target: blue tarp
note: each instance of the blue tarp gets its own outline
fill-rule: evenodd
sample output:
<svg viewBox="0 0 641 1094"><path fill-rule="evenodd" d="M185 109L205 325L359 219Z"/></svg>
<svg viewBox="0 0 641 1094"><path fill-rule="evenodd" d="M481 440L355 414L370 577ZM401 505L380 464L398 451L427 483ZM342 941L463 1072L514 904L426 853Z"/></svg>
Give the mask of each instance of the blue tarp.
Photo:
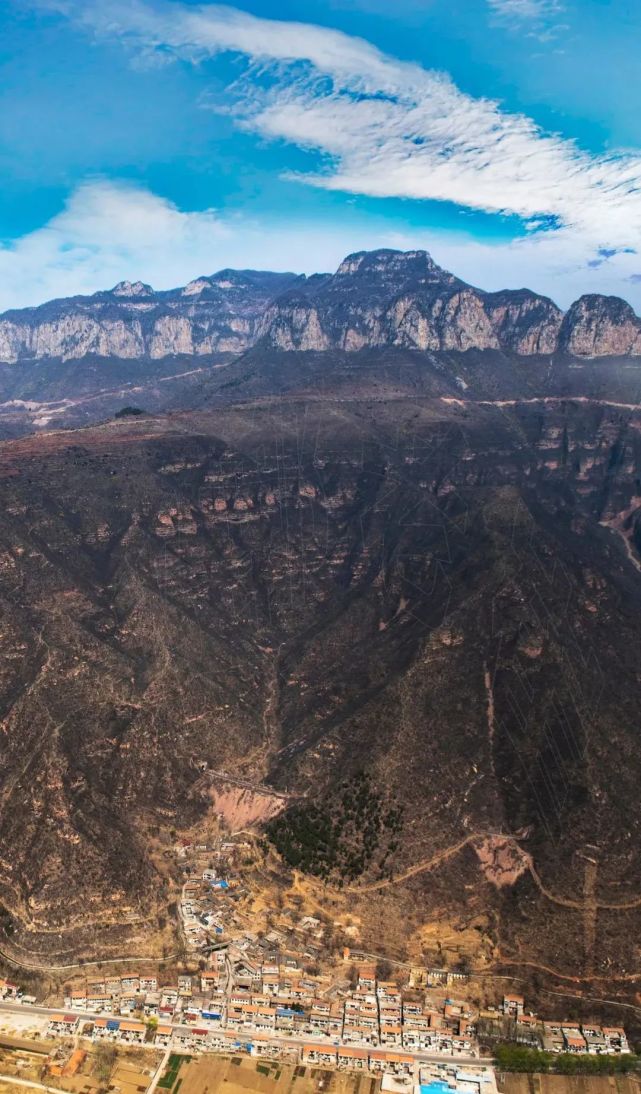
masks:
<svg viewBox="0 0 641 1094"><path fill-rule="evenodd" d="M112 1031L117 1031L119 1028L120 1022L112 1019L107 1021L107 1027L106 1025L107 1030Z"/></svg>

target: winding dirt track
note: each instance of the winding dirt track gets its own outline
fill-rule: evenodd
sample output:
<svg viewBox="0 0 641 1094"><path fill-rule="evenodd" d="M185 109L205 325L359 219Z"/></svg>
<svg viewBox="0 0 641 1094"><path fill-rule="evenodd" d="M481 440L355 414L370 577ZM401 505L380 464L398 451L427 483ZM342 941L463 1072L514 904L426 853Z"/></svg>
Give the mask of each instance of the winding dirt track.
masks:
<svg viewBox="0 0 641 1094"><path fill-rule="evenodd" d="M549 974L558 979L578 984L589 982L604 982L608 983L613 981L630 982L641 980L641 969L633 973L611 973L607 976L592 974L581 976L574 976L560 972L552 967L525 959L507 958L500 957L498 962L499 966L529 967Z"/></svg>
<svg viewBox="0 0 641 1094"><path fill-rule="evenodd" d="M421 862L410 868L403 873L395 877L361 886L355 885L345 887L346 891L361 893L376 891L401 883L425 871L429 870L455 855L465 847L477 840L484 838L487 833L472 833L454 845L438 853L430 859Z"/></svg>
<svg viewBox="0 0 641 1094"><path fill-rule="evenodd" d="M506 841L518 846L518 840L512 836L496 833L470 833L470 835L426 860L415 865L396 877L362 886L348 886L346 890L356 893L364 893L381 890L403 882L425 871L431 870L478 840L499 835ZM586 886L585 899L581 901L559 896L548 889L541 880L529 856L527 856L527 866L534 883L545 898L559 906L581 912L595 920L597 909L624 910L641 906L641 896L617 903L596 901L591 886ZM501 967L527 967L543 972L561 981L578 985L588 982L596 983L616 981L623 982L634 982L641 979L641 970L631 973L611 973L607 975L598 975L589 970L582 976L569 975L547 965L526 959L510 958L500 955L497 965Z"/></svg>
<svg viewBox="0 0 641 1094"><path fill-rule="evenodd" d="M162 965L176 959L181 955L177 952L163 957L157 957L141 955L128 955L88 960L80 960L73 963L57 964L42 964L26 962L12 954L0 948L0 956L6 960L12 966L29 970L49 973L98 966L141 961L147 964Z"/></svg>
<svg viewBox="0 0 641 1094"><path fill-rule="evenodd" d="M397 876L361 886L355 885L347 886L344 890L356 893L363 893L381 890L401 883L423 872L431 870L436 866L459 853L462 849L478 840L490 837L500 838L519 847L519 842L515 837L508 834L493 832L477 832L470 834L455 844L439 852L429 859L416 864ZM556 895L544 885L529 856L526 856L528 870L537 887L545 898L562 907L585 912L585 901L572 899ZM632 909L641 906L641 895L629 900L618 902L607 902L595 901L593 906L598 909L615 911Z"/></svg>

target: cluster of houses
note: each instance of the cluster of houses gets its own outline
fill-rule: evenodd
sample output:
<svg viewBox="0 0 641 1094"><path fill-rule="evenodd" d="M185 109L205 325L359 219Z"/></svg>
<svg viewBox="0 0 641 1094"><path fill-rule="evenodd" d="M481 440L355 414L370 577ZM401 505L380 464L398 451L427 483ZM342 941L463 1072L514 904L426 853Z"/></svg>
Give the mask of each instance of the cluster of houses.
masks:
<svg viewBox="0 0 641 1094"><path fill-rule="evenodd" d="M211 942L221 939L229 925L230 901L220 901L221 896L239 896L238 887L224 879L216 876L216 871L207 869L203 872L202 881L187 881L183 887L180 907L183 932L188 948L192 950L202 950Z"/></svg>
<svg viewBox="0 0 641 1094"><path fill-rule="evenodd" d="M221 841L215 846L204 844L195 844L187 840L182 840L173 848L185 877L180 904L180 916L183 935L188 949L194 953L206 951L209 946L236 929L241 930L241 922L237 915L235 904L245 892L237 877L233 877L234 865L241 854L251 849L251 845L245 841ZM203 860L208 863L203 869Z"/></svg>
<svg viewBox="0 0 641 1094"><path fill-rule="evenodd" d="M545 1021L543 1025L543 1048L554 1053L574 1053L596 1055L629 1053L630 1051L624 1027L602 1027L593 1023L564 1022L560 1023Z"/></svg>
<svg viewBox="0 0 641 1094"><path fill-rule="evenodd" d="M210 998L206 1014L218 1017L228 1030L255 1031L260 1034L280 1033L304 1036L309 1035L363 1048L394 1050L436 1050L469 1054L474 1050L472 1015L465 1004L446 999L438 1005L427 1002L424 994L416 992L404 994L394 982L377 980L375 966L364 964L359 967L356 984L339 992L323 990L322 978L307 976L299 969L274 963L255 967L245 961L237 968L234 980L235 988L225 996L221 992L222 970L214 969L201 973L201 992Z"/></svg>
<svg viewBox="0 0 641 1094"><path fill-rule="evenodd" d="M94 1016L94 1038L144 1042L148 1020L158 1021L160 1031L173 1024L203 1026L206 1035L217 1030L236 1036L320 1038L355 1051L354 1060L384 1059L386 1053L401 1054L403 1049L415 1051L426 1050L469 1055L475 1051L472 1014L465 1003L442 998L438 1004L427 1000L423 992L401 990L394 981L377 980L375 965L360 964L355 983L336 988L327 977L308 975L292 961L282 965L278 962L255 965L239 955L230 978L228 956L222 951L212 957L214 967L201 972L198 977L179 976L177 985L159 986L156 976L134 973L86 981L85 987L67 988L63 1003L69 1013L60 1020L79 1012Z"/></svg>
<svg viewBox="0 0 641 1094"><path fill-rule="evenodd" d="M130 972L120 976L110 976L88 980L84 987L66 988L64 996L64 1008L99 1015L119 1014L126 1017L138 1012L148 1018L153 1017L170 1021L178 1011L189 1012L193 991L193 981L190 975L178 976L177 985L159 987L158 980L155 974L144 975L137 972ZM194 1018L200 1013L198 1008L192 1008Z"/></svg>
<svg viewBox="0 0 641 1094"><path fill-rule="evenodd" d="M171 1046L177 1050L188 1052L247 1053L253 1056L267 1058L281 1058L288 1055L296 1062L320 1066L330 1066L348 1070L363 1070L411 1078L416 1066L416 1058L407 1054L354 1046L311 1043L300 1046L284 1043L247 1032L243 1035L232 1030L198 1027L189 1028L160 1025L152 1032L143 1022L114 1019L95 1019L89 1022L73 1014L53 1015L47 1027L47 1035L53 1037L74 1038L78 1036L87 1037L96 1042L107 1041L122 1045L152 1045L157 1048Z"/></svg>
<svg viewBox="0 0 641 1094"><path fill-rule="evenodd" d="M123 1045L142 1045L146 1043L158 1047L170 1046L178 1051L193 1053L207 1052L233 1054L246 1053L254 1057L270 1059L283 1058L305 1065L366 1072L408 1083L420 1076L420 1083L413 1082L416 1094L444 1089L446 1081L449 1090L461 1094L496 1094L496 1087L487 1085L493 1078L493 1069L488 1065L461 1066L455 1063L431 1066L434 1076L442 1081L433 1085L428 1080L425 1067L411 1054L397 1051L313 1042L299 1044L283 1042L247 1032L240 1034L232 1030L200 1027L188 1028L184 1027L158 1026L152 1038L142 1022L107 1019L88 1022L76 1015L54 1015L50 1021L47 1032L49 1036L72 1038L89 1037L95 1041L106 1040ZM390 1090L402 1089L391 1085Z"/></svg>
<svg viewBox="0 0 641 1094"><path fill-rule="evenodd" d="M156 1047L167 1047L171 1043L173 1031L172 1025L159 1025L153 1030L140 1020L129 1020L114 1018L97 1018L90 1021L85 1020L74 1014L58 1014L52 1016L47 1027L47 1035L51 1037L66 1037L85 1036L96 1042L107 1041L127 1045L141 1045L151 1043Z"/></svg>
<svg viewBox="0 0 641 1094"><path fill-rule="evenodd" d="M567 1053L596 1055L629 1053L630 1050L624 1027L603 1027L592 1022L560 1021L544 1021L531 1011L526 1012L524 996L516 994L508 994L504 996L500 1012L503 1017L514 1021L513 1039L520 1043L543 1049L555 1054ZM481 1017L496 1017L496 1011L481 1012Z"/></svg>
<svg viewBox="0 0 641 1094"><path fill-rule="evenodd" d="M335 1047L326 1045L307 1044L303 1046L301 1056L303 1064L335 1067L342 1069L389 1073L410 1078L416 1069L415 1057L403 1053L372 1049L366 1049L350 1046Z"/></svg>
<svg viewBox="0 0 641 1094"><path fill-rule="evenodd" d="M340 1070L365 1071L397 1076L408 1080L417 1072L417 1058L407 1053L347 1045L339 1045L311 1041L300 1046L284 1043L249 1033L242 1035L230 1030L202 1029L175 1031L172 1045L182 1051L195 1052L246 1052L254 1056L272 1058L288 1055L305 1065L336 1068Z"/></svg>
<svg viewBox="0 0 641 1094"><path fill-rule="evenodd" d="M307 975L293 960L254 964L237 952L232 963L229 951L212 954L212 967L194 976L180 975L175 986L159 986L156 976L133 973L87 981L85 987L66 991L64 1003L69 1012L52 1017L48 1027L51 1036L70 1036L78 1032L93 1039L132 1044L171 1045L187 1051L245 1051L257 1056L280 1056L292 1052L305 1063L410 1076L418 1052L443 1053L450 1058L478 1056L476 1020L489 1019L497 1025L497 1035L557 1053L613 1054L630 1052L624 1028L585 1023L544 1021L526 1010L522 995L505 994L500 1007L473 1014L467 1003L408 988L400 989L395 982L377 979L376 967L365 962L356 967L354 979L335 984L328 977Z"/></svg>
<svg viewBox="0 0 641 1094"><path fill-rule="evenodd" d="M296 1061L305 1064L349 1070L378 1072L411 1078L416 1068L416 1059L411 1055L353 1046L308 1042L300 1046L284 1043L250 1033L239 1034L231 1030L195 1029L176 1031L172 1044L182 1051L195 1052L246 1052L256 1057L273 1058L288 1055Z"/></svg>

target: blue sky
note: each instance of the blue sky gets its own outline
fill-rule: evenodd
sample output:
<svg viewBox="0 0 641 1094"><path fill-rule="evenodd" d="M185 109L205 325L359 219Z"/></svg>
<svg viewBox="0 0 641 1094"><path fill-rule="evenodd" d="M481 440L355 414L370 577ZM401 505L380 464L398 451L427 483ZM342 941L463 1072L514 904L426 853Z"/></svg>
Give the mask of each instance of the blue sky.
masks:
<svg viewBox="0 0 641 1094"><path fill-rule="evenodd" d="M302 270L332 269L348 251L376 246L425 247L444 265L484 288L531 286L565 305L582 292L618 293L641 309L641 86L637 56L641 30L641 4L627 0L246 0L233 6L163 0L3 0L0 14L0 308L33 304L53 296L95 291L123 278L141 278L162 289L227 265Z"/></svg>

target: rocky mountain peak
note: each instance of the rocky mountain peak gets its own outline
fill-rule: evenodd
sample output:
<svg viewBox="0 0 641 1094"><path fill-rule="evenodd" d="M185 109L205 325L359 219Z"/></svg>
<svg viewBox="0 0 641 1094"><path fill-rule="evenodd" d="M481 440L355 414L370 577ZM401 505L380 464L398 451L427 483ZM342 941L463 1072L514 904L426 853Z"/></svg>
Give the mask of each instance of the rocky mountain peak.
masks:
<svg viewBox="0 0 641 1094"><path fill-rule="evenodd" d="M353 281L373 289L377 286L383 286L388 289L395 286L400 293L409 285L418 285L437 282L444 284L462 283L451 274L437 265L427 251L417 250L405 252L391 249L380 249L370 252L357 252L346 257L339 266L329 285L342 288L346 280Z"/></svg>
<svg viewBox="0 0 641 1094"><path fill-rule="evenodd" d="M154 290L150 285L138 280L134 282L125 280L118 283L111 291L112 296L129 298L134 297L148 297L154 295Z"/></svg>
<svg viewBox="0 0 641 1094"><path fill-rule="evenodd" d="M279 348L290 350L337 348L350 351L379 346L393 346L425 351L482 349L507 351L522 354L553 353L563 313L550 301L526 290L489 294L472 287L435 263L428 251L419 250L404 252L385 249L349 255L340 265L335 275L323 281L317 288L306 285L303 292L278 299L267 314L264 329L268 341Z"/></svg>
<svg viewBox="0 0 641 1094"><path fill-rule="evenodd" d="M180 296L198 296L207 289L211 288L211 280L207 277L197 277L193 281L189 281L181 291Z"/></svg>
<svg viewBox="0 0 641 1094"><path fill-rule="evenodd" d="M525 289L484 294L484 309L489 316L502 347L520 355L545 354L553 354L556 350L563 317L563 313L552 300Z"/></svg>
<svg viewBox="0 0 641 1094"><path fill-rule="evenodd" d="M560 332L559 347L563 352L574 356L641 355L641 321L627 302L618 297L590 294L581 297L572 305L565 316Z"/></svg>
<svg viewBox="0 0 641 1094"><path fill-rule="evenodd" d="M412 267L417 268L425 267L431 270L440 269L426 250L403 251L392 249L382 248L377 250L356 252L349 255L342 261L336 271L336 277L353 274L360 271L394 272Z"/></svg>

